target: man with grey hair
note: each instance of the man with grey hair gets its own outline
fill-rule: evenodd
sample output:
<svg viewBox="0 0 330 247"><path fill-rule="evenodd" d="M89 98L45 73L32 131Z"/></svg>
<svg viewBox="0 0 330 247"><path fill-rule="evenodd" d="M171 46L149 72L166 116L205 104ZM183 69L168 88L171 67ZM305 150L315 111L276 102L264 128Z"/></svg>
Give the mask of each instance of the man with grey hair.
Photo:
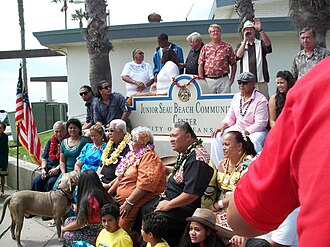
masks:
<svg viewBox="0 0 330 247"><path fill-rule="evenodd" d="M60 155L60 147L62 140L68 137L65 126L65 123L61 121L56 121L53 126L54 133L50 140L49 139L46 145L42 156L41 173L37 176L35 178L32 182L32 190L37 191L46 192L52 190L53 187L60 173L59 165Z"/></svg>
<svg viewBox="0 0 330 247"><path fill-rule="evenodd" d="M293 76L296 80L300 78L310 70L314 66L319 62L326 57L330 55L330 51L325 48L318 46L317 44L315 31L311 27L306 27L301 30L300 35L300 41L303 48L294 58L293 62L292 71Z"/></svg>
<svg viewBox="0 0 330 247"><path fill-rule="evenodd" d="M220 25L215 24L211 24L208 30L212 41L204 45L201 50L200 55L198 62L198 76L205 79L208 85L210 93L214 93L218 94L223 93L231 93L231 86L234 81L236 70L236 58L232 46L228 43L221 40L221 34L222 30ZM230 73L230 79L228 76Z"/></svg>
<svg viewBox="0 0 330 247"><path fill-rule="evenodd" d="M121 158L125 157L126 153L131 149L128 144L130 141L130 135L131 134L127 133L126 122L120 119L115 119L110 122L108 130L109 136L109 141L106 147L103 152L102 158L102 162L100 166L97 171L97 172L101 178L102 186L107 190L109 190L116 178L115 174L115 170L117 166L120 162Z"/></svg>
<svg viewBox="0 0 330 247"><path fill-rule="evenodd" d="M187 74L198 75L198 61L201 49L204 45L204 43L202 41L202 37L198 32L194 32L189 35L188 35L186 39L189 44L191 47L191 48L186 59L185 66L185 73Z"/></svg>

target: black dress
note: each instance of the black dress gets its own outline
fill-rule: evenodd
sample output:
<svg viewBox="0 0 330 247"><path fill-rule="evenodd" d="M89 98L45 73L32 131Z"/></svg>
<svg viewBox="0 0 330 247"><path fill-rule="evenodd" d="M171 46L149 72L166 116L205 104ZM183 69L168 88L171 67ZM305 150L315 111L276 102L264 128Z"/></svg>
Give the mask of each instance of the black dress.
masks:
<svg viewBox="0 0 330 247"><path fill-rule="evenodd" d="M9 151L8 146L8 137L5 133L2 133L1 137L0 135L0 176L7 176L8 174L7 167L8 169L8 155Z"/></svg>

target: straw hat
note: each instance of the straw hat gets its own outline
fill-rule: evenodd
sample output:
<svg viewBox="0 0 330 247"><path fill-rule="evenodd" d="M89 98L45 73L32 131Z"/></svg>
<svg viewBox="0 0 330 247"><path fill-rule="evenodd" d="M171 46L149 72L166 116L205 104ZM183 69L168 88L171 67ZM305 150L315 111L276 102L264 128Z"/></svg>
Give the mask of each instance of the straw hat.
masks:
<svg viewBox="0 0 330 247"><path fill-rule="evenodd" d="M216 217L213 211L210 210L206 208L197 208L192 216L193 217L189 217L185 220L188 222L192 222L191 221L197 222L210 228L215 231L217 231L216 226Z"/></svg>
<svg viewBox="0 0 330 247"><path fill-rule="evenodd" d="M254 25L252 21L248 20L244 23L242 31L243 29L243 32L245 28L254 28Z"/></svg>

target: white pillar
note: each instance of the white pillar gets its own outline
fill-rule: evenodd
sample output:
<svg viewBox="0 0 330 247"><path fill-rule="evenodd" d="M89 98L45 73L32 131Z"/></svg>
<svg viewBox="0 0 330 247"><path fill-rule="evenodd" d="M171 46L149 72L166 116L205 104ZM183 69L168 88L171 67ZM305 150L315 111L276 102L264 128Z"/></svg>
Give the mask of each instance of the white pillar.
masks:
<svg viewBox="0 0 330 247"><path fill-rule="evenodd" d="M52 82L47 81L46 84L46 102L50 102L51 103L53 101L52 96Z"/></svg>

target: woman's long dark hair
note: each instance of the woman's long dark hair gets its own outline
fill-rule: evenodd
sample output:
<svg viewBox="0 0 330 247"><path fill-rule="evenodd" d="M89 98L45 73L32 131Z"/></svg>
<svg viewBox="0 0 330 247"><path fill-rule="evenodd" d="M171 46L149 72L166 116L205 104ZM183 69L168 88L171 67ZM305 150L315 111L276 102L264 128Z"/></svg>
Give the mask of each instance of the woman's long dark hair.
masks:
<svg viewBox="0 0 330 247"><path fill-rule="evenodd" d="M206 239L206 246L209 247L225 247L225 245L223 241L219 238L217 236L215 231L202 224L201 225L206 231L206 233L209 229L211 232L207 238ZM189 222L186 227L183 235L180 242L180 247L197 247L200 245L196 244L193 244L191 241L189 233L190 229L190 223L192 222Z"/></svg>
<svg viewBox="0 0 330 247"><path fill-rule="evenodd" d="M172 48L168 47L164 48L163 49L163 54L161 59L161 63L164 65L167 61L171 61L177 65L178 67L179 65L179 64L177 56L175 52Z"/></svg>
<svg viewBox="0 0 330 247"><path fill-rule="evenodd" d="M77 221L81 221L85 224L88 223L89 212L88 201L88 196L94 196L99 204L99 208L108 203L115 203L114 200L107 192L103 187L98 176L95 171L91 170L84 170L80 175L78 183L77 210Z"/></svg>
<svg viewBox="0 0 330 247"><path fill-rule="evenodd" d="M242 151L249 155L255 156L257 153L255 150L254 146L249 137L250 136L243 135L242 132L238 131L230 131L226 133L229 134L233 134L237 143L242 143Z"/></svg>
<svg viewBox="0 0 330 247"><path fill-rule="evenodd" d="M286 99L286 94L279 92L278 88L276 91L275 99L276 109L276 116L277 118L280 114L284 106ZM292 88L295 82L295 80L291 72L285 70L283 71L278 71L276 75L276 78L280 77L281 78L287 81L288 89Z"/></svg>

